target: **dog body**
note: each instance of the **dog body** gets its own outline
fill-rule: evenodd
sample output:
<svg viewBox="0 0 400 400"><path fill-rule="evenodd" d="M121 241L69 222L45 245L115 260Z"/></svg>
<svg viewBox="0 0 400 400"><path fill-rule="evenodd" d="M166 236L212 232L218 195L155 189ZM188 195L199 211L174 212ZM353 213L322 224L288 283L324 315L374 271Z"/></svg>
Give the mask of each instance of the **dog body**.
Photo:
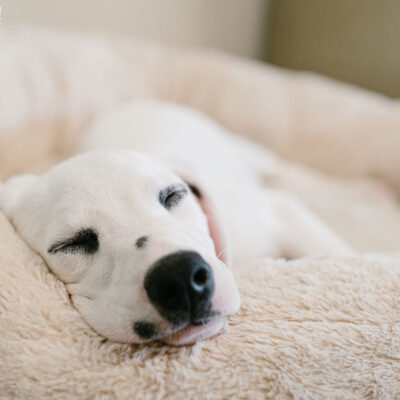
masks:
<svg viewBox="0 0 400 400"><path fill-rule="evenodd" d="M160 339L173 344L191 343L215 335L225 326L227 317L239 308L239 296L232 274L226 265L240 266L257 257L266 256L293 258L310 255L352 252L350 248L326 224L294 198L276 187L276 183L290 175L291 167L268 151L228 132L201 114L180 106L153 101L141 101L130 104L99 120L84 138L78 155L59 164L41 176L27 175L12 178L0 188L0 205L27 242L44 257L52 271L65 283L76 308L95 330L106 337L121 342L139 342Z"/></svg>
<svg viewBox="0 0 400 400"><path fill-rule="evenodd" d="M214 211L212 218L218 219L216 224L221 231L217 251L225 253L223 259L237 268L256 258L265 256L291 258L297 258L310 255L342 254L351 252L349 246L326 224L299 201L284 190L279 189L279 182L290 179L301 180L301 174L292 174L297 167L293 167L266 149L223 129L220 125L196 111L182 106L154 101L138 101L121 108L116 112L98 121L85 137L80 151L87 151L97 149L131 149L148 154L160 160L185 180L200 189L203 196L209 200Z"/></svg>

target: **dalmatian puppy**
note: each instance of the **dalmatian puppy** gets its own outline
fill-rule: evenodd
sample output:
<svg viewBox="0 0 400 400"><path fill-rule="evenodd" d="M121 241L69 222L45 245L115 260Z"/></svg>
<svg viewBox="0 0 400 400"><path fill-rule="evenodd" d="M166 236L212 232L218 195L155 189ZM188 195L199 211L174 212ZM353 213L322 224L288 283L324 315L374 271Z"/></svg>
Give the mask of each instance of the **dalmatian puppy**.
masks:
<svg viewBox="0 0 400 400"><path fill-rule="evenodd" d="M226 325L228 316L236 312L240 305L240 297L230 268L239 267L252 259L264 256L292 258L313 255L351 252L350 247L322 221L298 201L279 189L265 185L266 181L280 180L290 166L266 150L228 132L208 118L186 107L155 101L135 101L97 121L84 138L77 155L57 165L41 176L25 175L13 177L0 187L0 206L22 236L45 260L55 275L65 283L74 305L91 327L106 338L119 342L136 343L159 340L176 345L192 343L218 334Z"/></svg>

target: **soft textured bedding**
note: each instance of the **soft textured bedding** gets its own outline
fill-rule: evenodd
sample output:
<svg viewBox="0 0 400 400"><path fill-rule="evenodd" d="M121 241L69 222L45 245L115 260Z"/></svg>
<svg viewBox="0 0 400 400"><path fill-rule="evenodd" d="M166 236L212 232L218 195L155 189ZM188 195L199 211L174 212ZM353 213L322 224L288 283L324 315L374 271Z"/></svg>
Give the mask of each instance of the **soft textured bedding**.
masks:
<svg viewBox="0 0 400 400"><path fill-rule="evenodd" d="M308 259L291 262L264 259L236 273L243 301L240 313L232 317L228 331L219 337L188 347L177 348L154 344L141 347L105 341L88 327L70 304L64 287L47 269L40 258L31 252L16 234L3 216L0 220L0 336L0 397L21 399L86 398L150 399L165 398L181 399L196 398L221 399L293 398L350 399L371 398L392 399L400 397L400 324L400 261L389 257L360 257L344 259Z"/></svg>
<svg viewBox="0 0 400 400"><path fill-rule="evenodd" d="M338 398L400 398L400 295L400 257L394 253L400 249L400 210L395 193L400 193L400 110L398 102L309 75L288 72L216 54L169 48L121 39L62 34L24 28L0 31L0 178L22 171L39 171L70 154L83 131L93 117L128 99L140 97L158 97L191 105L206 112L231 129L266 144L284 156L336 174L330 177L316 170L318 186L306 180L285 183L287 189L297 194L360 251L376 253L348 258L314 258L291 261L265 259L252 262L235 272L243 302L240 312L233 316L225 334L190 347L176 348L155 344L140 347L113 343L105 340L90 329L72 306L62 283L50 273L40 257L27 247L4 216L0 213L0 398L71 398L211 398Z"/></svg>

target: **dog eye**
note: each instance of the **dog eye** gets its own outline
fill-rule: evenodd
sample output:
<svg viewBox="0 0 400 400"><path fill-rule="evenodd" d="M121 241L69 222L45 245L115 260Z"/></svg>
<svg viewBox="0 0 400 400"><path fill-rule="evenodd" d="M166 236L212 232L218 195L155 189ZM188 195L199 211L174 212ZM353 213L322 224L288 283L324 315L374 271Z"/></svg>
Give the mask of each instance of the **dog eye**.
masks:
<svg viewBox="0 0 400 400"><path fill-rule="evenodd" d="M171 209L177 205L184 198L187 193L187 190L185 186L181 185L172 185L164 189L159 192L159 200L162 205L167 209Z"/></svg>
<svg viewBox="0 0 400 400"><path fill-rule="evenodd" d="M92 254L96 253L99 247L99 242L97 233L91 228L86 228L78 231L75 236L66 240L57 242L51 245L48 251L50 254L54 254L58 252L73 253L81 252L85 254Z"/></svg>

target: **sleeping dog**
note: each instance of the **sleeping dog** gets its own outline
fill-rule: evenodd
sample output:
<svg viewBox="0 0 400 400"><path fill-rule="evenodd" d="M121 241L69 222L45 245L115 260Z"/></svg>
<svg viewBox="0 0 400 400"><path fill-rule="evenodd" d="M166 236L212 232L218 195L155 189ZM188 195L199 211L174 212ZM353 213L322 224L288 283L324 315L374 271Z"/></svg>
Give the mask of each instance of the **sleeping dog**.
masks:
<svg viewBox="0 0 400 400"><path fill-rule="evenodd" d="M196 342L214 336L226 326L227 316L239 310L240 298L230 267L242 265L252 259L264 256L293 258L311 255L352 252L347 244L322 221L297 200L273 185L266 186L265 181L277 182L291 166L266 150L231 133L199 113L181 106L153 101L136 101L99 120L85 136L79 154L55 166L42 176L24 175L13 177L2 186L0 192L0 206L26 241L44 258L52 271L65 283L74 305L91 327L105 337L118 342L136 343L159 340L178 345Z"/></svg>

